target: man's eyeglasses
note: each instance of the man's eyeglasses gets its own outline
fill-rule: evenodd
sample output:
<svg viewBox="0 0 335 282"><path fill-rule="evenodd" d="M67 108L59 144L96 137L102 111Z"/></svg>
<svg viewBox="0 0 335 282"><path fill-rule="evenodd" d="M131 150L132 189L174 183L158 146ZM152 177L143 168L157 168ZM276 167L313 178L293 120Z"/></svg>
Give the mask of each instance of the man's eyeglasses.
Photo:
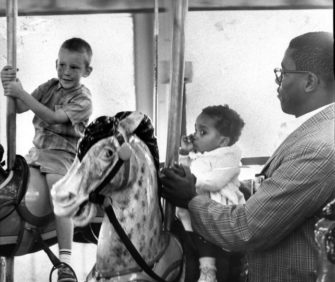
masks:
<svg viewBox="0 0 335 282"><path fill-rule="evenodd" d="M275 68L274 71L276 78L276 80L280 85L282 81L285 74L288 73L311 73L308 71L290 70L284 70L280 68Z"/></svg>

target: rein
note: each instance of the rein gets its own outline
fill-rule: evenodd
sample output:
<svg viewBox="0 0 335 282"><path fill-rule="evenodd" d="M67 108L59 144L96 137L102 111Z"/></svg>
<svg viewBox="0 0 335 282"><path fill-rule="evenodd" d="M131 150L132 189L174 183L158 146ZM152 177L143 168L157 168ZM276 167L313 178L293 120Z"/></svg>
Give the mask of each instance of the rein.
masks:
<svg viewBox="0 0 335 282"><path fill-rule="evenodd" d="M111 199L104 196L100 194L101 190L107 185L120 169L126 160L119 158L115 165L104 180L100 184L97 188L89 194L89 201L93 203L98 204L103 208L107 215L110 221L117 233L120 238L138 265L152 278L156 281L161 282L168 282L157 275L145 261L141 255L131 241L120 224L115 214L112 204ZM118 133L117 136L116 135L122 150L122 146L125 142L122 135ZM176 281L180 277L177 277Z"/></svg>

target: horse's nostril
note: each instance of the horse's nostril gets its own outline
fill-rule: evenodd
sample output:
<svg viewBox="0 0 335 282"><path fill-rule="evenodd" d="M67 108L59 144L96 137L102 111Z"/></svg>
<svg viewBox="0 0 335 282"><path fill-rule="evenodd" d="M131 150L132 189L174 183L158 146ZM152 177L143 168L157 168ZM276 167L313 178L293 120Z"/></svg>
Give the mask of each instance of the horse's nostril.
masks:
<svg viewBox="0 0 335 282"><path fill-rule="evenodd" d="M71 200L75 198L75 194L70 192L69 191L68 198L70 200Z"/></svg>
<svg viewBox="0 0 335 282"><path fill-rule="evenodd" d="M68 202L74 199L75 198L75 194L71 192L60 192L56 193L54 190L52 193L52 198L58 202Z"/></svg>

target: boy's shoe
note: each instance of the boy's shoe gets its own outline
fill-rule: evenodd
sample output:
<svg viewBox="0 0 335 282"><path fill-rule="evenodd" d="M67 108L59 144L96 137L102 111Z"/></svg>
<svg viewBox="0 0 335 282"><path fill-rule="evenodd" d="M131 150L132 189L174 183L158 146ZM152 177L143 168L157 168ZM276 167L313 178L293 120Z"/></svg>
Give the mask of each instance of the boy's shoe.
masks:
<svg viewBox="0 0 335 282"><path fill-rule="evenodd" d="M200 269L200 276L198 282L217 282L216 275L216 270L215 268L203 267L201 268Z"/></svg>
<svg viewBox="0 0 335 282"><path fill-rule="evenodd" d="M61 266L58 270L58 282L77 282L77 280L75 274L69 267L65 266Z"/></svg>

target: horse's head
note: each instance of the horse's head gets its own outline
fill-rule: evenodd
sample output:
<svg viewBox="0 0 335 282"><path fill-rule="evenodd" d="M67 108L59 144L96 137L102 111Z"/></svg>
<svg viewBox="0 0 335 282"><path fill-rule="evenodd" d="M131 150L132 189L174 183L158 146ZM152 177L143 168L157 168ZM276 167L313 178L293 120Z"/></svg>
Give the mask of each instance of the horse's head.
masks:
<svg viewBox="0 0 335 282"><path fill-rule="evenodd" d="M85 225L93 219L97 210L96 205L103 202L106 212L100 231L97 249L97 261L87 281L114 281L113 277L118 277L115 281L128 281L130 277L138 281L149 281L143 273L137 262L123 241L124 237L119 235L115 230L114 220L111 219L111 208L116 219L126 235L142 258L150 266L155 266L157 272L166 277L171 274L176 276L182 253L180 247L176 240L171 239L167 233L163 231L161 211L159 205L157 174L159 163L158 149L154 131L149 118L139 112L122 112L113 117L100 117L86 128L85 133L78 146L78 153L73 164L66 175L52 187L52 197L55 215L72 217L76 225ZM129 277L122 280L120 276Z"/></svg>
<svg viewBox="0 0 335 282"><path fill-rule="evenodd" d="M155 181L155 186L157 186L155 173L157 168L158 160L158 153L156 140L153 134L153 128L148 117L141 113L137 112L122 112L113 117L99 117L86 128L84 136L79 143L78 148L78 153L71 167L66 175L52 187L52 198L54 205L54 210L56 215L73 217L74 223L79 226L87 225L97 213L96 205L90 201L90 195L97 190L100 195L109 196L113 195L113 201L117 201L121 207L131 200L128 193L123 192L135 182L143 181L149 177L140 174L150 174L148 181ZM142 139L147 139L143 143Z"/></svg>

